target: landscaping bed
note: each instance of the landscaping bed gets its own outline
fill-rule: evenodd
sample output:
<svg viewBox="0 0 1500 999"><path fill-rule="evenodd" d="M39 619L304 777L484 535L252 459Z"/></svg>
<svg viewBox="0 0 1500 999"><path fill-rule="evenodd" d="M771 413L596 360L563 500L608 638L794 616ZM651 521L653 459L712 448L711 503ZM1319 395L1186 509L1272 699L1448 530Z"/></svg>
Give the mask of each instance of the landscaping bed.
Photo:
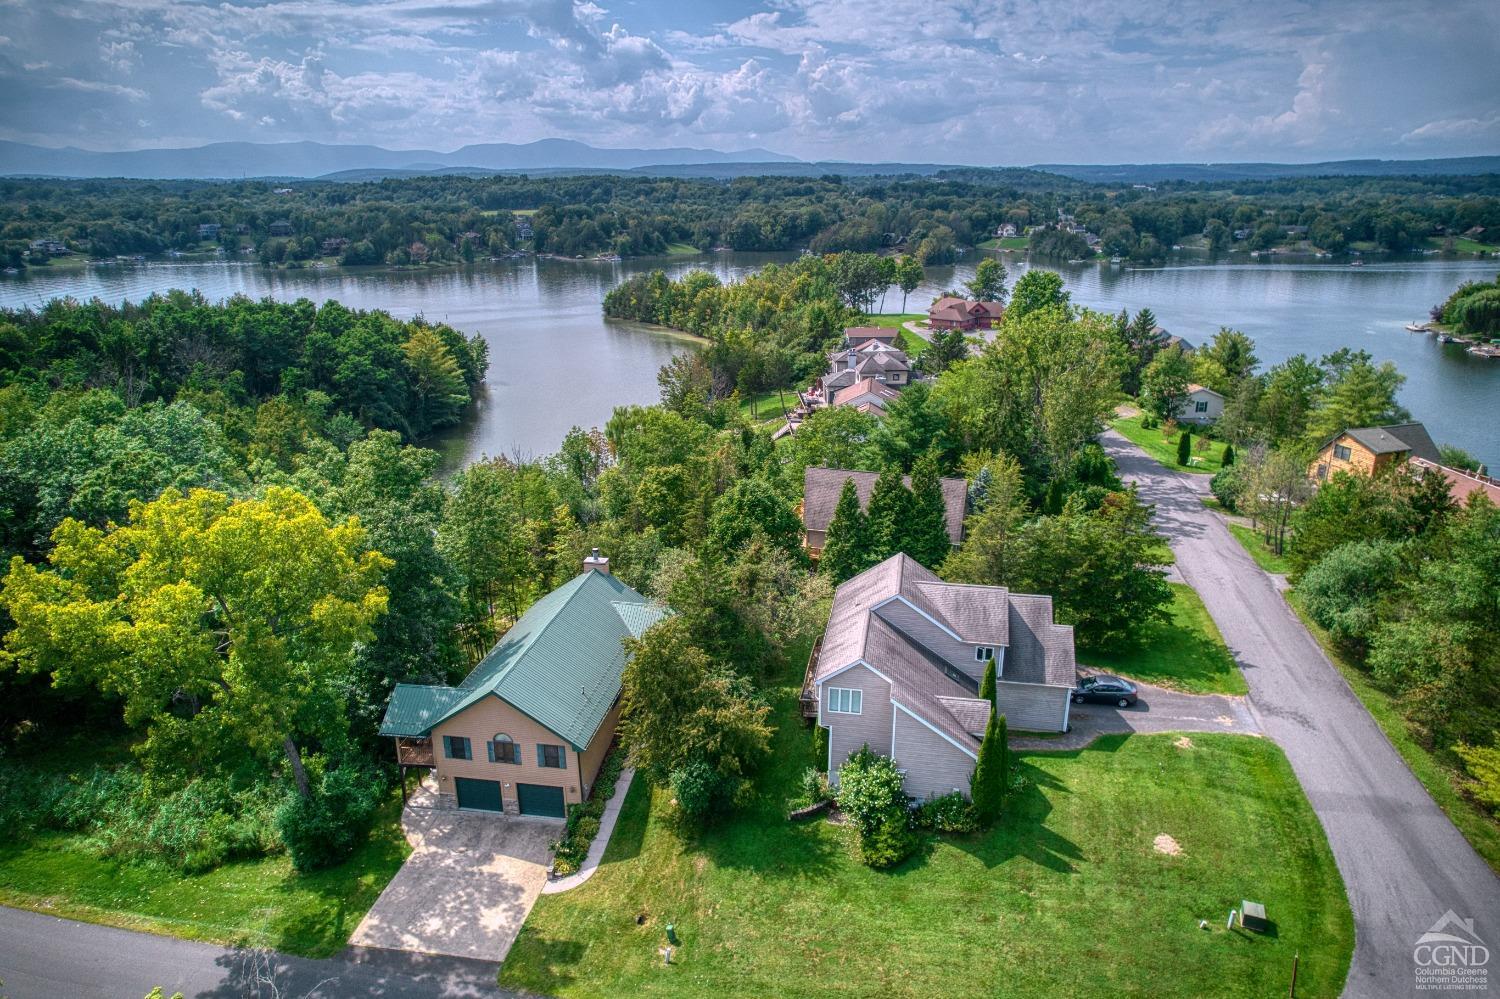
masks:
<svg viewBox="0 0 1500 999"><path fill-rule="evenodd" d="M1223 735L1106 737L1082 751L1017 753L1015 767L1026 778L999 827L985 834L924 835L917 856L884 873L860 863L852 829L820 820L788 823L784 811L812 757L812 735L797 716L797 680L789 675L775 692L777 729L769 771L759 776L757 801L696 838L679 833L668 793L637 780L631 788L603 863L587 885L539 900L500 973L501 985L558 996L750 994L792 996L993 996L1000 982L1008 995L1265 996L1287 992L1294 954L1300 954L1298 996L1337 996L1342 988L1353 945L1352 918L1325 838L1280 749L1265 740ZM1245 897L1265 904L1275 932L1262 935L1224 928L1225 915ZM659 953L669 923L677 941L670 968Z"/></svg>

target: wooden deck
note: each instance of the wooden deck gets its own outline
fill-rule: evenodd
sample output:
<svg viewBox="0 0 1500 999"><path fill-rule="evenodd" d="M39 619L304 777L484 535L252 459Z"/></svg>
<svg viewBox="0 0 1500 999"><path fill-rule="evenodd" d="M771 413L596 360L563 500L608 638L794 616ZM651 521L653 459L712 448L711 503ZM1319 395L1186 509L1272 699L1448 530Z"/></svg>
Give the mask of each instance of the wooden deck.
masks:
<svg viewBox="0 0 1500 999"><path fill-rule="evenodd" d="M818 712L818 696L813 684L813 676L820 653L823 638L821 634L813 645L805 671L803 684L800 695L801 712L804 719L816 719Z"/></svg>
<svg viewBox="0 0 1500 999"><path fill-rule="evenodd" d="M430 767L435 767L435 755L431 738L411 738L397 737L396 742L398 765L405 767L411 766Z"/></svg>

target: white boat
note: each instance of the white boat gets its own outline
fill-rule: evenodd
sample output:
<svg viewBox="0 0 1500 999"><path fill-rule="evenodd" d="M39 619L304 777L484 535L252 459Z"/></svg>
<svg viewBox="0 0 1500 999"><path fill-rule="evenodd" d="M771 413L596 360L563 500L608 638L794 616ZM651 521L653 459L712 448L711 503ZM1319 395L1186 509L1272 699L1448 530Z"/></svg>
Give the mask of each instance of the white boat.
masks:
<svg viewBox="0 0 1500 999"><path fill-rule="evenodd" d="M1404 328L1410 332L1428 332L1427 324L1411 323L1407 323Z"/></svg>

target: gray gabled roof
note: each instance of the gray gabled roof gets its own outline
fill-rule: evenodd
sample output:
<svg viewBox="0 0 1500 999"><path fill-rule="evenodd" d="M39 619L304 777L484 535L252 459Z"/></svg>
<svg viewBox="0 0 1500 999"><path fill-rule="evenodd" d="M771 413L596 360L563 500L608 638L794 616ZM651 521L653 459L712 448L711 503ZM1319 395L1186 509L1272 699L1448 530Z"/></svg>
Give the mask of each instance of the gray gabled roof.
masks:
<svg viewBox="0 0 1500 999"><path fill-rule="evenodd" d="M618 695L625 661L624 637L637 637L669 612L608 573L587 570L534 603L457 688L399 685L394 691L380 730L382 735L425 736L436 725L490 696L497 696L569 742L578 752L587 746Z"/></svg>
<svg viewBox="0 0 1500 999"><path fill-rule="evenodd" d="M804 473L803 514L804 529L823 533L831 522L845 480L853 478L861 507L867 510L878 473L821 467L808 467ZM951 543L957 545L962 541L963 523L967 505L967 482L964 478L945 477L939 480L945 508L945 523ZM903 476L903 483L910 489L910 476Z"/></svg>
<svg viewBox="0 0 1500 999"><path fill-rule="evenodd" d="M1340 436L1348 435L1375 454L1397 453L1408 451L1414 456L1436 463L1441 463L1441 457L1437 447L1421 422L1410 422L1401 424L1362 428L1349 428L1325 441L1323 447Z"/></svg>
<svg viewBox="0 0 1500 999"><path fill-rule="evenodd" d="M895 597L907 601L967 642L1006 647L1003 681L1072 687L1077 678L1072 627L1053 623L1051 597L1009 593L1005 588L948 584L904 554L895 555L838 586L814 671L814 683L820 683L860 660L892 682L892 698L972 752L976 747L974 691L953 679L942 661L881 617L876 608Z"/></svg>

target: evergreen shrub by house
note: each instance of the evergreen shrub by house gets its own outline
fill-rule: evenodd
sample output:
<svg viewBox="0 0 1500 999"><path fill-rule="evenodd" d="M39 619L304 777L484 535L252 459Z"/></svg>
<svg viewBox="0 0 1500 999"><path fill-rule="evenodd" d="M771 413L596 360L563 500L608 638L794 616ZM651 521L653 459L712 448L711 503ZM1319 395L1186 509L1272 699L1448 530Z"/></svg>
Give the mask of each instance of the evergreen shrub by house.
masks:
<svg viewBox="0 0 1500 999"><path fill-rule="evenodd" d="M921 805L914 814L913 823L919 829L943 833L971 833L979 831L980 823L971 802L960 792L955 791L931 799Z"/></svg>

